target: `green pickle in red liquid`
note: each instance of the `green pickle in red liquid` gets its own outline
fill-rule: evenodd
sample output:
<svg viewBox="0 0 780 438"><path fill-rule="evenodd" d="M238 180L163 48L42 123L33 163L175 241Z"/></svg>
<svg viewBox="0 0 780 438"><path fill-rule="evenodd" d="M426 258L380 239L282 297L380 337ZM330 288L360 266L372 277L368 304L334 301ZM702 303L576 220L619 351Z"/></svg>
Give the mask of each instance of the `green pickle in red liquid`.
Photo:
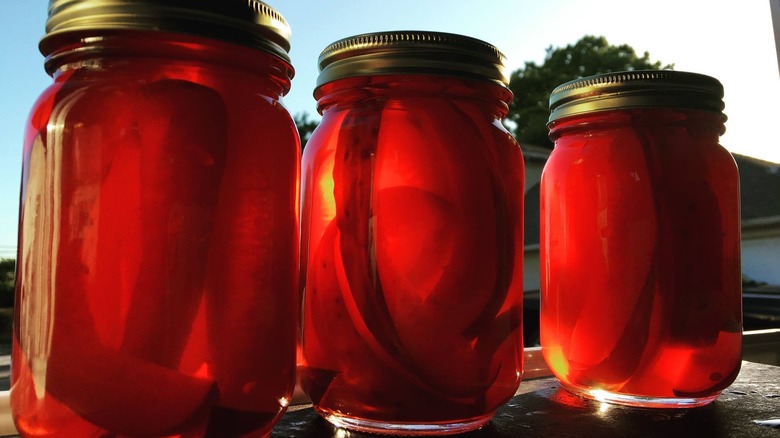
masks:
<svg viewBox="0 0 780 438"><path fill-rule="evenodd" d="M541 236L542 284L541 341L545 360L564 387L590 397L630 405L653 407L687 407L707 404L734 381L741 364L741 291L739 227L739 192L737 170L731 155L717 143L725 118L719 112L677 108L627 108L564 117L551 123L555 148L543 172L541 190Z"/></svg>
<svg viewBox="0 0 780 438"><path fill-rule="evenodd" d="M11 401L16 426L23 436L259 436L268 434L291 398L294 380L296 294L298 278L298 180L300 155L294 123L278 101L290 79L260 79L262 74L277 75L286 65L269 54L195 38L139 33L113 35L100 48L111 54L97 64L77 63L54 74L55 82L41 97L31 113L24 153L16 317L14 331ZM241 73L238 64L259 74Z"/></svg>
<svg viewBox="0 0 780 438"><path fill-rule="evenodd" d="M323 120L306 147L303 160L303 268L308 274L305 286L300 381L320 414L350 428L362 422L363 430L382 430L383 424L414 425L406 433L429 425L484 424L514 393L520 380L522 361L522 157L516 143L484 106L478 93L501 96L501 87L464 80L416 75L342 79L317 90Z"/></svg>

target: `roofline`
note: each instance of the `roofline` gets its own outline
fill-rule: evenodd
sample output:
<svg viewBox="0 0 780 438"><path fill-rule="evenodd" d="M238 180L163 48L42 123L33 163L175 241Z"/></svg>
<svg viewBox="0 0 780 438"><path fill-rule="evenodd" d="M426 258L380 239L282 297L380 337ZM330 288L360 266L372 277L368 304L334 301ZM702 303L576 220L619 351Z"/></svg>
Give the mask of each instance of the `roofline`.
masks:
<svg viewBox="0 0 780 438"><path fill-rule="evenodd" d="M747 161L751 161L755 163L764 167L779 167L780 163L752 156L731 152L731 153L735 158L738 157Z"/></svg>
<svg viewBox="0 0 780 438"><path fill-rule="evenodd" d="M780 216L770 216L766 217L762 217L747 219L741 221L742 237L744 239L756 239L770 237L780 236Z"/></svg>
<svg viewBox="0 0 780 438"><path fill-rule="evenodd" d="M520 145L524 158L529 159L539 159L545 162L549 157L552 149L537 145L524 143L520 143Z"/></svg>

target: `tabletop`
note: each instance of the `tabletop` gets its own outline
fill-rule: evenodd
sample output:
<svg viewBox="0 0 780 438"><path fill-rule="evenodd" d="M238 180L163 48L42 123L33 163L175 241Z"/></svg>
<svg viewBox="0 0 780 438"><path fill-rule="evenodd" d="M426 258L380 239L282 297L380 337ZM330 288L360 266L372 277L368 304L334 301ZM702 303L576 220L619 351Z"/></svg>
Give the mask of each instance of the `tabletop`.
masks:
<svg viewBox="0 0 780 438"><path fill-rule="evenodd" d="M741 371L735 382L713 403L703 407L687 409L645 409L624 407L581 398L563 390L552 376L537 377L546 374L542 362L536 369L533 360L526 363L526 378L510 401L498 410L493 419L482 429L460 435L465 438L552 437L558 438L589 437L687 437L724 437L735 438L780 437L780 367L743 360ZM310 404L292 405L273 430L272 438L368 438L377 436L334 428L315 413ZM15 430L11 421L8 391L0 391L0 436L14 436ZM6 374L0 376L0 384L6 390L8 382Z"/></svg>
<svg viewBox="0 0 780 438"><path fill-rule="evenodd" d="M736 381L713 403L703 407L687 409L646 409L624 407L581 398L562 389L553 376L524 380L516 394L509 403L499 409L489 424L480 430L459 435L465 438L544 437L566 438L571 437L687 437L731 437L780 437L780 383L780 367L743 361L741 371ZM274 429L272 438L366 438L377 436L337 429L316 415L310 405L293 406Z"/></svg>

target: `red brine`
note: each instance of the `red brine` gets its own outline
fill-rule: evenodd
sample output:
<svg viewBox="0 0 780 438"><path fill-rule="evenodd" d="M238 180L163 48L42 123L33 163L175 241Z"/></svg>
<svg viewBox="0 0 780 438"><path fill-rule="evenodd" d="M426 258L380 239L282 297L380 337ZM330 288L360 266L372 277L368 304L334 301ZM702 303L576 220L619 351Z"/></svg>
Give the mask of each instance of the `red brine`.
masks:
<svg viewBox="0 0 780 438"><path fill-rule="evenodd" d="M495 410L514 394L522 373L522 231L523 163L519 147L497 120L506 110L507 89L491 83L443 76L412 75L348 78L322 86L317 90L323 121L307 144L303 160L303 268L308 274L305 286L300 381L320 414L341 427L385 433L449 433L477 428L487 422Z"/></svg>
<svg viewBox="0 0 780 438"><path fill-rule="evenodd" d="M522 237L523 161L519 146L501 124L512 96L498 68L491 77L492 64L476 67L451 54L455 49L470 51L500 64L499 52L485 43L457 35L422 32L392 32L353 37L330 45L320 58L321 72L316 95L323 118L303 152L302 269L307 275L305 282L300 381L318 413L338 427L379 433L428 435L461 432L481 427L516 391L522 372ZM363 64L369 53L386 59L374 68ZM479 67L486 77L465 73Z"/></svg>
<svg viewBox="0 0 780 438"><path fill-rule="evenodd" d="M618 403L650 407L684 407L708 404L737 377L741 360L741 301L739 192L737 170L732 156L718 144L725 117L720 112L691 108L624 108L553 118L550 132L556 146L543 172L541 190L541 240L542 282L541 341L545 359L564 387L584 395Z"/></svg>
<svg viewBox="0 0 780 438"><path fill-rule="evenodd" d="M74 61L54 73L55 82L35 104L27 131L24 159L11 403L17 428L23 436L228 436L267 435L293 394L298 272L298 184L300 155L295 125L278 100L289 88L289 78L279 74L290 66L273 55L225 43L171 34L118 31L88 47L100 59L82 60L77 49L64 55Z"/></svg>

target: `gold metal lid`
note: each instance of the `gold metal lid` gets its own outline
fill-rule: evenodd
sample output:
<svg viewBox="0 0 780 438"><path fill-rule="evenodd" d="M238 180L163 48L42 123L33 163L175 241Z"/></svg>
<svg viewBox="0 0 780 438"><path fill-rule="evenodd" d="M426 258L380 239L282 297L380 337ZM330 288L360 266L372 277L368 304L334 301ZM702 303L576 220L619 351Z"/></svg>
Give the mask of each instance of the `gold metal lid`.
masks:
<svg viewBox="0 0 780 438"><path fill-rule="evenodd" d="M656 107L667 107L695 109L717 112L722 112L724 108L722 84L716 78L695 73L667 70L644 70L607 73L582 78L561 84L552 91L549 102L551 111L549 123L566 117L599 111L627 108Z"/></svg>
<svg viewBox="0 0 780 438"><path fill-rule="evenodd" d="M336 80L356 76L399 74L428 74L456 76L487 80L506 86L510 82L505 67L505 57L496 47L478 39L456 34L422 31L390 31L364 34L342 39L331 44L322 51L318 60L320 73L317 82L317 87Z"/></svg>
<svg viewBox="0 0 780 438"><path fill-rule="evenodd" d="M288 62L290 30L289 25L279 13L261 1L255 0L50 0L46 32L39 46L42 53L47 56L57 48L56 40L75 32L117 30L142 30L181 33L226 41L266 51Z"/></svg>

